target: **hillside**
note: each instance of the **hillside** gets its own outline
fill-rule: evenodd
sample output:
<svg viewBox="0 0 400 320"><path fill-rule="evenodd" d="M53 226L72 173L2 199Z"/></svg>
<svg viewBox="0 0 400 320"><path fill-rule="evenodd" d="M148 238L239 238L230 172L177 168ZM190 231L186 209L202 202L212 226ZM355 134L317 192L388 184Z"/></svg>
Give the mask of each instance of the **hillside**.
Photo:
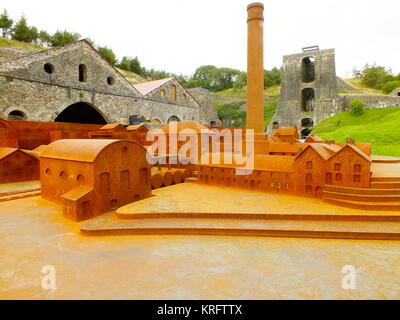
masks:
<svg viewBox="0 0 400 320"><path fill-rule="evenodd" d="M372 153L376 155L396 156L400 156L400 108L384 108L382 109L375 109L365 110L364 114L360 116L354 116L349 112L344 112L325 120L315 128L312 135L317 135L324 139L331 139L340 142L345 142L347 137L353 138L358 142L372 142Z"/></svg>
<svg viewBox="0 0 400 320"><path fill-rule="evenodd" d="M210 93L211 98L217 110L218 114L220 118L235 118L235 116L242 116L242 121L236 124L236 126L245 127L245 106L247 98L247 87L240 88L242 89L233 88L213 93ZM267 126L275 113L277 106L280 93L280 86L273 86L265 89L264 93L265 101L264 105L265 109L264 116L264 125Z"/></svg>
<svg viewBox="0 0 400 320"><path fill-rule="evenodd" d="M358 92L370 94L385 94L382 90L378 90L373 88L371 88L362 83L362 79L358 78L350 78L346 79L342 79L351 86L358 90ZM345 93L347 92L343 92L341 93Z"/></svg>
<svg viewBox="0 0 400 320"><path fill-rule="evenodd" d="M0 37L0 47L4 47L17 49L31 51L40 51L46 49L46 48L38 44L24 42L5 38Z"/></svg>
<svg viewBox="0 0 400 320"><path fill-rule="evenodd" d="M129 82L136 84L137 83L141 83L143 82L150 81L133 72L125 70L119 68L115 68L126 77Z"/></svg>

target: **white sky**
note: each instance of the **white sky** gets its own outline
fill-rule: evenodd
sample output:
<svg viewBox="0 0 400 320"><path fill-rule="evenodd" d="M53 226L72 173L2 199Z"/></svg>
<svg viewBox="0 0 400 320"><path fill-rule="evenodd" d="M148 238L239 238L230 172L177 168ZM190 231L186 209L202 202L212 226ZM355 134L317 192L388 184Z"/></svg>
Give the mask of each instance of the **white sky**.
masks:
<svg viewBox="0 0 400 320"><path fill-rule="evenodd" d="M155 68L179 74L192 74L198 66L209 64L219 67L229 67L246 70L246 7L252 0L115 0L111 1L91 0L1 0L0 9L6 8L11 16L15 19L25 13L29 24L52 33L58 29L78 32L84 37L89 37L99 45L106 45L112 48L120 59L123 55L138 56L142 64L147 68ZM392 68L395 73L400 73L400 0L264 0L265 12L264 34L265 68L281 65L283 55L300 52L302 47L317 44L321 49L336 48L337 75L344 77L350 76L353 67L360 67L367 63L375 63Z"/></svg>

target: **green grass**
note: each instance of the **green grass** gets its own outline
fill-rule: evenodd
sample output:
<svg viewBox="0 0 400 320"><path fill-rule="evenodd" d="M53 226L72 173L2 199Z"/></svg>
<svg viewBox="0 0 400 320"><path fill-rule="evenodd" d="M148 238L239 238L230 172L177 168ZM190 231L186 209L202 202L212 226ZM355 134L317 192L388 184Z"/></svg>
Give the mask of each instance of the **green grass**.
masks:
<svg viewBox="0 0 400 320"><path fill-rule="evenodd" d="M372 143L372 153L376 155L396 156L400 156L400 108L383 108L381 109L373 109L367 110L360 116L354 116L349 112L344 112L325 120L315 128L312 134L317 135L324 139L335 140L338 142L345 142L346 138L353 138L358 142L368 142Z"/></svg>
<svg viewBox="0 0 400 320"><path fill-rule="evenodd" d="M371 88L365 85L360 78L349 78L343 80L353 87L357 89L362 93L373 94L386 94L381 90Z"/></svg>
<svg viewBox="0 0 400 320"><path fill-rule="evenodd" d="M217 92L214 92L214 93L223 97L232 98L238 98L245 99L247 96L247 87L244 87L239 89L235 88L232 88ZM272 86L274 87L269 87L264 90L264 96L267 97L277 97L280 95L280 91L281 87L279 86Z"/></svg>
<svg viewBox="0 0 400 320"><path fill-rule="evenodd" d="M33 51L40 51L46 49L46 48L38 44L23 42L15 40L4 38L0 37L0 47L6 47L18 49Z"/></svg>
<svg viewBox="0 0 400 320"><path fill-rule="evenodd" d="M235 124L240 127L246 127L245 111L239 112L239 108L246 103L247 93L247 89L248 88L244 87L240 89L233 88L213 93L213 102L215 106L220 117L224 118L228 116L234 119L234 115L241 115L241 119L240 123ZM281 86L275 86L264 89L264 96L272 99L264 102L264 123L265 127L268 125L272 118L275 113L278 104L278 100L280 93Z"/></svg>

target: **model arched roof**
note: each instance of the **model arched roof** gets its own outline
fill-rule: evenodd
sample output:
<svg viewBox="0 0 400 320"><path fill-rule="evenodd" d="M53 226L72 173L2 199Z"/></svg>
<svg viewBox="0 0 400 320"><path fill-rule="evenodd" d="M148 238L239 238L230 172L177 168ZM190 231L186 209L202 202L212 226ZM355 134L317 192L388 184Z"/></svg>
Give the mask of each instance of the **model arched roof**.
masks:
<svg viewBox="0 0 400 320"><path fill-rule="evenodd" d="M41 153L40 157L65 160L85 162L94 162L98 156L104 149L113 144L122 142L137 145L145 151L145 148L139 144L133 141L128 140L100 139L66 139L62 140L59 140L49 144L47 148Z"/></svg>

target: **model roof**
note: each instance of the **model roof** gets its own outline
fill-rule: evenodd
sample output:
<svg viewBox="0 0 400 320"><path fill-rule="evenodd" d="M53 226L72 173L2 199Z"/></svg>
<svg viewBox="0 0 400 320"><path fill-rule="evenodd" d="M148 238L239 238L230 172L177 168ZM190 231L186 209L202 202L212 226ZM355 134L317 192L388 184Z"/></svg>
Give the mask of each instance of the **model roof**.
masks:
<svg viewBox="0 0 400 320"><path fill-rule="evenodd" d="M139 146L145 150L141 145L133 141L129 140L101 139L65 139L63 140L59 140L49 144L47 148L41 153L40 157L47 158L67 160L75 161L88 162L94 162L103 149L115 143L122 142L135 144Z"/></svg>
<svg viewBox="0 0 400 320"><path fill-rule="evenodd" d="M18 150L19 149L14 148L2 147L0 147L0 159L2 159L10 155Z"/></svg>

